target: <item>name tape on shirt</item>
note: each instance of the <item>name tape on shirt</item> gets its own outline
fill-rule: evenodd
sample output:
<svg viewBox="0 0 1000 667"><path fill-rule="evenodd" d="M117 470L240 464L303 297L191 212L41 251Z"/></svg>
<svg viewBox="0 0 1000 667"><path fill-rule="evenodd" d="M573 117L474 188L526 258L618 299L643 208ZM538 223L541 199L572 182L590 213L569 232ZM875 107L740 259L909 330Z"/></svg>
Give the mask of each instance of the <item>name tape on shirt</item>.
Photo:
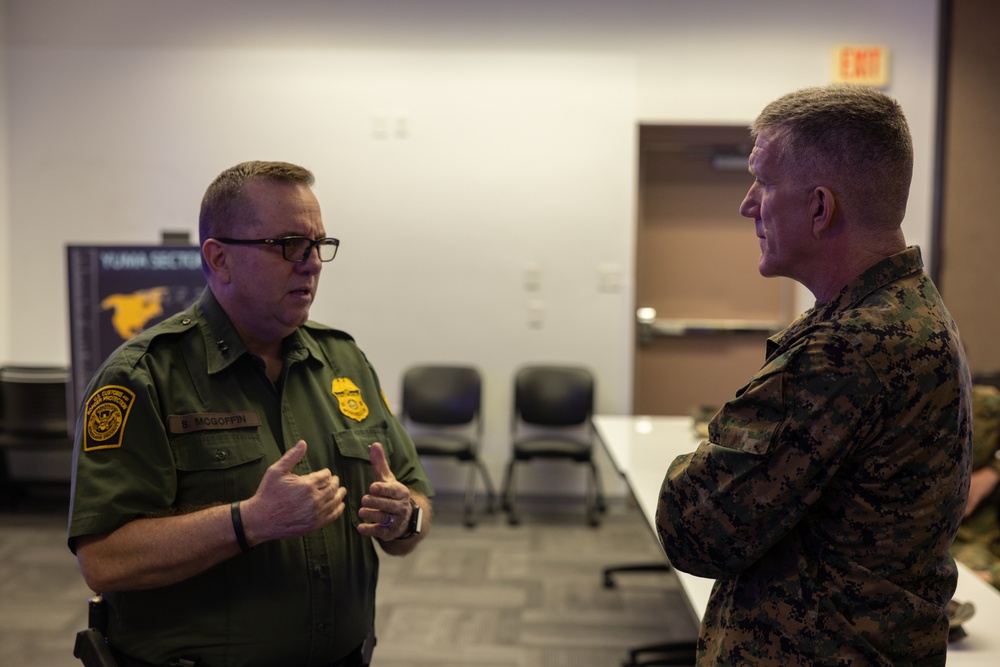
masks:
<svg viewBox="0 0 1000 667"><path fill-rule="evenodd" d="M122 444L124 429L131 409L135 400L135 393L128 388L116 385L106 385L93 393L87 400L85 412L85 424L83 448L86 452L98 450L120 448Z"/></svg>
<svg viewBox="0 0 1000 667"><path fill-rule="evenodd" d="M261 421L259 415L255 410L230 413L196 413L181 415L169 415L168 420L168 429L171 434L181 434L204 430L223 430L261 426Z"/></svg>

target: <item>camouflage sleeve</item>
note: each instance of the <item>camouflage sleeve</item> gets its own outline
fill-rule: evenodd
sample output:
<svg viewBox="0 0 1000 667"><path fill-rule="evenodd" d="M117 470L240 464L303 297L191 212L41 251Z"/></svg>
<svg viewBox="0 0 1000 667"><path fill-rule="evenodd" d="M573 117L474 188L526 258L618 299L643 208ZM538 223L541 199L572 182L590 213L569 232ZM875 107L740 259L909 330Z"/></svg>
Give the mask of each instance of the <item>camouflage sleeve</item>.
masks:
<svg viewBox="0 0 1000 667"><path fill-rule="evenodd" d="M990 465L1000 471L1000 458L996 457L1000 449L1000 390L990 385L974 385L973 390L973 469L978 469L985 466Z"/></svg>
<svg viewBox="0 0 1000 667"><path fill-rule="evenodd" d="M814 334L773 356L742 390L720 410L709 426L709 439L694 452L676 459L669 468L661 489L656 519L660 540L674 567L699 576L722 578L741 573L793 530L832 481L854 447L876 428L882 413L882 389L878 377L855 347L839 336Z"/></svg>

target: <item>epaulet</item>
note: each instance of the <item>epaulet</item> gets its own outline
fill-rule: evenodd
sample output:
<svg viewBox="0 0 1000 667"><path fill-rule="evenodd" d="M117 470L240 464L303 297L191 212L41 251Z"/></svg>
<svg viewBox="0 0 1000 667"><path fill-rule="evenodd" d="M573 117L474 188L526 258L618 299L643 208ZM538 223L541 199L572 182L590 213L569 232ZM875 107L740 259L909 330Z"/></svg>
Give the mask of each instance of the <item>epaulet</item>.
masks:
<svg viewBox="0 0 1000 667"><path fill-rule="evenodd" d="M354 341L354 338L349 334L341 330L333 328L318 322L309 320L301 326L307 329L314 335L328 336L338 338L345 340Z"/></svg>
<svg viewBox="0 0 1000 667"><path fill-rule="evenodd" d="M143 331L131 339L123 343L119 349L119 353L126 356L131 364L148 351L156 339L164 337L182 334L197 326L197 322L188 309L175 314Z"/></svg>

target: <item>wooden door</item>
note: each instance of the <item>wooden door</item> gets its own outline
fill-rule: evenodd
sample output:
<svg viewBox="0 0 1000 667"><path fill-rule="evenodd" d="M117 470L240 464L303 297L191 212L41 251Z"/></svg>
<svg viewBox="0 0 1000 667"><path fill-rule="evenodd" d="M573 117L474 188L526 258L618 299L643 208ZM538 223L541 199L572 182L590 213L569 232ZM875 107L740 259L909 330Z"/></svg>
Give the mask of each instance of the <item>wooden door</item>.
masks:
<svg viewBox="0 0 1000 667"><path fill-rule="evenodd" d="M793 293L790 280L761 277L757 270L759 247L752 220L739 216L739 206L753 180L745 167L750 145L746 127L643 126L640 130L639 203L636 275L637 340L635 345L633 415L690 414L702 406L720 406L762 366L767 336L789 322Z"/></svg>

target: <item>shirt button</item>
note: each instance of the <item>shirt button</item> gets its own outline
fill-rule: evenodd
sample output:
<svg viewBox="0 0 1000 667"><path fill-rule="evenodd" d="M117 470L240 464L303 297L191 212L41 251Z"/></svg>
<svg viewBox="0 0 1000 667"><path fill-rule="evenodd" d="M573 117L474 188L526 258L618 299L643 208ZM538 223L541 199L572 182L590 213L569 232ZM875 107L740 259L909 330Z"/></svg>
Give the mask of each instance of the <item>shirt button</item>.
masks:
<svg viewBox="0 0 1000 667"><path fill-rule="evenodd" d="M217 450L215 454L215 460L221 462L227 459L228 454L226 450Z"/></svg>
<svg viewBox="0 0 1000 667"><path fill-rule="evenodd" d="M185 318L181 320L181 324L183 325L187 325L191 323L192 320L189 318Z"/></svg>

